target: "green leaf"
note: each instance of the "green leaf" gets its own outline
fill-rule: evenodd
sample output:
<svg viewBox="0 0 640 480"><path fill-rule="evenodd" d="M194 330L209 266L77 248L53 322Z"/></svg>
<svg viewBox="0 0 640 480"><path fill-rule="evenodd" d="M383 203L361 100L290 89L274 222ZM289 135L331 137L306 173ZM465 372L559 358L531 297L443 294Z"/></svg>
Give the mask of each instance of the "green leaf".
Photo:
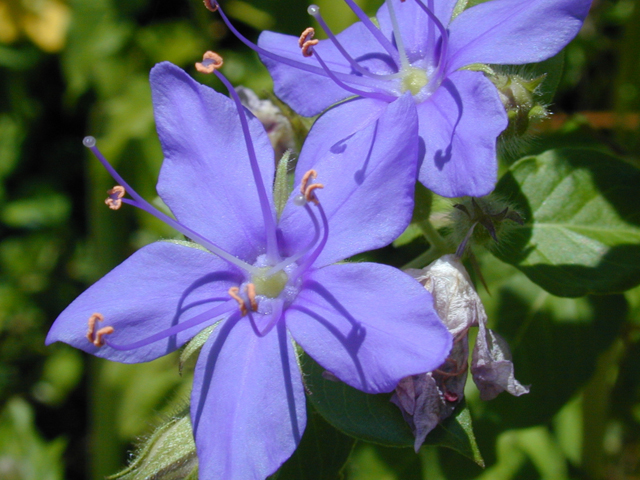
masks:
<svg viewBox="0 0 640 480"><path fill-rule="evenodd" d="M390 402L391 394L367 394L341 382L328 380L323 377L324 369L305 354L302 362L305 384L309 393L308 399L317 411L332 425L339 430L358 439L389 446L404 447L414 447L414 438L410 428L403 418L399 408ZM479 465L483 464L473 433L468 409L463 402L450 417L432 431L427 437L425 445L439 445L451 448L468 457Z"/></svg>
<svg viewBox="0 0 640 480"><path fill-rule="evenodd" d="M0 414L0 470L3 479L21 479L60 480L64 478L64 468L63 455L67 441L60 437L50 441L44 441L34 425L34 412L30 405L19 397L12 397L5 404Z"/></svg>
<svg viewBox="0 0 640 480"><path fill-rule="evenodd" d="M640 187L640 170L614 157L600 151L581 149L561 149L547 151L540 155L519 160L499 182L495 192L510 200L526 221L525 226L513 225L508 237L493 252L498 258L517 267L533 281L549 292L559 296L576 297L592 293L603 294L623 291L640 283Z"/></svg>
<svg viewBox="0 0 640 480"><path fill-rule="evenodd" d="M512 351L516 378L523 384L532 386L529 394L517 397L503 393L490 402L483 402L477 406L483 412L476 418L479 432L483 422L489 422L502 430L529 427L547 422L574 396L581 390L594 373L599 354L606 351L618 337L627 316L628 306L623 295L591 296L576 299L553 296L531 282L518 271L487 256L481 263L493 295L484 294L483 298L492 328L505 338Z"/></svg>
<svg viewBox="0 0 640 480"><path fill-rule="evenodd" d="M277 473L272 476L270 480L330 480L343 478L341 472L352 450L355 439L340 432L324 420L322 416L315 411L308 402L307 407L307 423L305 431L298 448L292 456L280 469Z"/></svg>

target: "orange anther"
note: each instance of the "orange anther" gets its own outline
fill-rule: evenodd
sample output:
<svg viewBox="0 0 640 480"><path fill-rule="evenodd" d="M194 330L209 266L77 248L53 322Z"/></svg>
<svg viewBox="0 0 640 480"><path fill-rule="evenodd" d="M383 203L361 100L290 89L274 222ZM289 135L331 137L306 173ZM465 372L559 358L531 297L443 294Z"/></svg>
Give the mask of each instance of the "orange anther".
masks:
<svg viewBox="0 0 640 480"><path fill-rule="evenodd" d="M223 61L222 57L218 54L212 51L208 51L204 53L202 62L195 63L196 70L201 73L209 74L223 66Z"/></svg>
<svg viewBox="0 0 640 480"><path fill-rule="evenodd" d="M207 9L213 12L217 11L218 7L217 3L218 2L214 3L210 0L204 0L204 4Z"/></svg>
<svg viewBox="0 0 640 480"><path fill-rule="evenodd" d="M93 313L88 320L88 329L86 334L86 338L87 338L89 342L94 343L94 339L96 324L98 322L102 322L104 319L103 315L99 313Z"/></svg>
<svg viewBox="0 0 640 480"><path fill-rule="evenodd" d="M305 173L302 178L300 188L300 192L304 195L305 195L309 181L317 178L317 173L315 170L311 169L306 172Z"/></svg>
<svg viewBox="0 0 640 480"><path fill-rule="evenodd" d="M231 297L232 298L238 302L240 310L243 316L247 314L247 308L244 299L241 298L239 294L239 288L237 287L231 287L228 291L228 293Z"/></svg>
<svg viewBox="0 0 640 480"><path fill-rule="evenodd" d="M256 299L256 293L255 286L252 282L247 285L247 296L248 296L252 312L253 311L257 311L258 307L258 305Z"/></svg>
<svg viewBox="0 0 640 480"><path fill-rule="evenodd" d="M302 33L299 38L299 46L302 50L303 56L308 57L312 56L312 47L318 44L318 40L313 38L315 34L314 28L308 26Z"/></svg>
<svg viewBox="0 0 640 480"><path fill-rule="evenodd" d="M117 210L121 207L122 203L122 199L125 195L126 191L124 187L119 185L116 185L111 189L107 191L109 197L105 200L105 204L112 210Z"/></svg>
<svg viewBox="0 0 640 480"><path fill-rule="evenodd" d="M105 345L103 338L104 335L112 334L114 332L114 328L111 326L106 326L108 327L104 327L97 331L93 344L97 347L101 347Z"/></svg>
<svg viewBox="0 0 640 480"><path fill-rule="evenodd" d="M316 205L320 204L316 196L313 192L316 189L320 189L324 188L324 184L315 183L317 184L312 184L307 187L304 193L305 198L307 201L311 201Z"/></svg>
<svg viewBox="0 0 640 480"><path fill-rule="evenodd" d="M87 332L86 337L90 343L92 343L97 347L102 347L105 343L103 339L104 335L112 334L114 332L114 328L111 326L107 326L100 329L96 332L96 326L98 322L102 322L104 319L103 315L99 313L95 313L91 315L88 321L88 328Z"/></svg>

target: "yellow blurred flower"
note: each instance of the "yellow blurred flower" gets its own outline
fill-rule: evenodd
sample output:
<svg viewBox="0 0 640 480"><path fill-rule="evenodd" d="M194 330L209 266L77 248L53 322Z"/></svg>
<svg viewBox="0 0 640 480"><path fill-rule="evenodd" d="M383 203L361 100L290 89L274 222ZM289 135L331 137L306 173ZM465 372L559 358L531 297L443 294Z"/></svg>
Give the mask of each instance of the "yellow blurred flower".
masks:
<svg viewBox="0 0 640 480"><path fill-rule="evenodd" d="M13 42L25 35L42 50L48 52L55 52L63 49L71 16L71 10L66 4L59 0L0 0L0 42L7 43Z"/></svg>

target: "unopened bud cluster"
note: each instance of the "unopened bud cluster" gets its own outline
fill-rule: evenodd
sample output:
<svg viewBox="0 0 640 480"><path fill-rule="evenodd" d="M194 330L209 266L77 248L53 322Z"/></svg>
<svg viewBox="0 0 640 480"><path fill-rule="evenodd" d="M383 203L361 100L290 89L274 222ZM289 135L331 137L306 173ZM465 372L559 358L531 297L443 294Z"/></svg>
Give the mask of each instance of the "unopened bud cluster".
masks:
<svg viewBox="0 0 640 480"><path fill-rule="evenodd" d="M547 118L549 114L545 105L540 103L538 94L540 86L546 77L546 74L534 78L528 79L516 74L508 74L496 72L488 76L496 87L507 114L509 122L507 129L502 133L503 137L518 137L524 135L531 125Z"/></svg>

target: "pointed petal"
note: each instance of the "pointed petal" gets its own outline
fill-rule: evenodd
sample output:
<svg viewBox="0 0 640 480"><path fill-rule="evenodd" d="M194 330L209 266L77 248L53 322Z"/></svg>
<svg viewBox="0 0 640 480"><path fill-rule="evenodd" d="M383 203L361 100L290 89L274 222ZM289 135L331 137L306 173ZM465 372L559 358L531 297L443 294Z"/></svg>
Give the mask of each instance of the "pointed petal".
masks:
<svg viewBox="0 0 640 480"><path fill-rule="evenodd" d="M191 405L191 414L199 461L199 479L204 480L224 479L232 480L263 479L275 472L284 461L293 453L299 442L306 425L305 397L300 374L291 338L281 321L262 338L256 335L247 317L228 319L209 339L200 354L195 373Z"/></svg>
<svg viewBox="0 0 640 480"><path fill-rule="evenodd" d="M305 116L313 116L341 100L354 95L339 86L325 74L315 57L303 58L297 37L266 31L259 36L258 45L265 50L302 64L312 67L318 74L298 69L262 55L261 59L268 69L274 81L274 93L299 114ZM379 74L395 73L394 62L373 36L361 23L357 22L339 34L337 38L351 56L371 72ZM330 40L322 40L314 47L331 70L337 73L352 75L352 67ZM371 90L361 85L368 82L359 74L353 76L353 80L359 83L365 91Z"/></svg>
<svg viewBox="0 0 640 480"><path fill-rule="evenodd" d="M430 59L434 52L436 42L440 37L439 31L424 10L418 6L415 1L393 0L392 4L396 15L399 29L408 58L411 63L426 58ZM446 28L450 21L457 0L423 0L424 5L428 7ZM394 39L394 31L388 8L388 0L379 9L376 17L385 36L390 39Z"/></svg>
<svg viewBox="0 0 640 480"><path fill-rule="evenodd" d="M86 337L88 319L96 312L103 315L105 321L97 327L112 326L115 330L107 339L121 345L134 343L190 319L228 301L228 289L243 281L242 275L212 254L202 250L168 242L156 242L141 249L89 288L65 309L55 321L46 339L46 344L61 341L94 355L125 363L135 363L149 361L176 350L201 330L213 322L215 318L173 336L138 349L127 351L116 351L107 346L95 347Z"/></svg>
<svg viewBox="0 0 640 480"><path fill-rule="evenodd" d="M479 329L472 357L471 371L473 379L480 392L480 398L486 401L494 399L498 394L505 390L514 396L518 396L529 393L529 387L521 385L515 378L511 353L507 342L496 333L486 327L484 322L480 322Z"/></svg>
<svg viewBox="0 0 640 480"><path fill-rule="evenodd" d="M178 220L230 253L250 262L263 251L266 243L263 217L237 110L231 99L195 81L180 68L166 62L154 66L150 76L156 122L165 157L157 188L159 193ZM264 183L270 198L274 172L274 154L268 137L259 121L248 113L251 134Z"/></svg>
<svg viewBox="0 0 640 480"><path fill-rule="evenodd" d="M403 377L433 370L444 361L452 345L451 336L434 312L431 296L419 283L396 269L385 265L362 263L331 265L310 273L304 282L300 293L286 313L287 325L297 343L321 365L347 384L369 393L390 392Z"/></svg>
<svg viewBox="0 0 640 480"><path fill-rule="evenodd" d="M472 63L521 64L538 62L554 56L576 36L582 25L591 5L591 0L492 0L473 7L461 13L450 25L450 62L448 67L450 72Z"/></svg>
<svg viewBox="0 0 640 480"><path fill-rule="evenodd" d="M297 168L294 195L298 194L301 177L308 169L315 169L318 174L317 181L325 186L322 190L316 192L329 221L329 240L315 264L319 266L330 264L360 252L384 246L394 240L407 226L412 214L418 150L417 118L414 100L408 94L391 104L367 99L349 101L328 111L316 121L303 148ZM280 223L287 249L294 253L307 246L311 240L314 229L304 209L289 201L283 213Z"/></svg>
<svg viewBox="0 0 640 480"><path fill-rule="evenodd" d="M451 74L428 100L418 105L419 125L420 135L426 147L426 152L419 173L419 180L428 188L445 197L472 196L483 196L493 191L497 178L496 139L507 126L507 117L494 85L479 72L462 71Z"/></svg>

